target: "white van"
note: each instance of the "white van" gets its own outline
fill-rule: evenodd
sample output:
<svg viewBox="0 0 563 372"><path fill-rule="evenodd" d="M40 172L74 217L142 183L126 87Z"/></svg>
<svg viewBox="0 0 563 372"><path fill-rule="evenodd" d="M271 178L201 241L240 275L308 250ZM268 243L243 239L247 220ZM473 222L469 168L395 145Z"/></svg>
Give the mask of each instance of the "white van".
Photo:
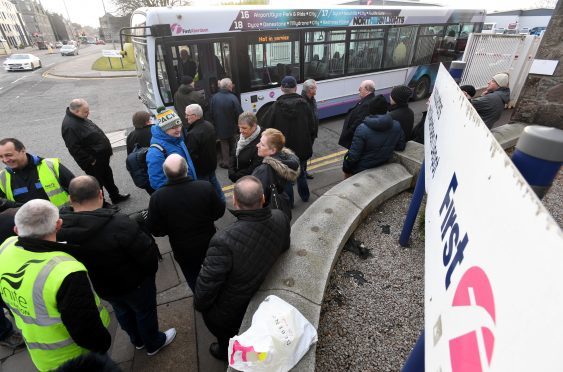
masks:
<svg viewBox="0 0 563 372"><path fill-rule="evenodd" d="M485 34L489 34L494 33L494 31L496 28L496 23L485 23L484 22L483 27L481 32Z"/></svg>

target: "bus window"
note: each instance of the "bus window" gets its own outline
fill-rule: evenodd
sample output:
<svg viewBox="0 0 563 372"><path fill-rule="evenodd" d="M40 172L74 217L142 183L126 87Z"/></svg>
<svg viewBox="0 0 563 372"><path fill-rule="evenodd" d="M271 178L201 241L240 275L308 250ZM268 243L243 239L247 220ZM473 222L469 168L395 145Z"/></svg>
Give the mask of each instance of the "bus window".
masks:
<svg viewBox="0 0 563 372"><path fill-rule="evenodd" d="M178 82L181 80L182 76L190 76L193 78L197 78L197 62L198 60L197 45L184 45L177 48L173 48L173 62L177 72Z"/></svg>
<svg viewBox="0 0 563 372"><path fill-rule="evenodd" d="M384 29L363 29L361 30L352 30L351 32L349 56L348 69L348 73L356 73L376 70L381 68L381 63L384 44Z"/></svg>
<svg viewBox="0 0 563 372"><path fill-rule="evenodd" d="M433 26L421 26L419 29L419 34L416 47L413 61L412 65L421 65L428 64L432 62L432 57L435 49L442 41L442 37L444 29L444 26L439 26L435 25Z"/></svg>
<svg viewBox="0 0 563 372"><path fill-rule="evenodd" d="M295 77L298 81L300 80L299 53L299 41L289 41L277 42L256 43L250 43L248 46L248 59L247 64L251 70L250 77L250 86L251 90L266 88L280 83L284 76L291 75ZM284 39L289 39L289 36L276 36L275 38ZM267 37L258 36L259 39ZM274 37L269 38L274 39Z"/></svg>
<svg viewBox="0 0 563 372"><path fill-rule="evenodd" d="M413 43L417 28L416 26L409 26L405 27L393 27L389 29L387 42L385 63L384 68L404 66L409 64L409 60L413 47Z"/></svg>
<svg viewBox="0 0 563 372"><path fill-rule="evenodd" d="M169 106L173 105L172 93L170 85L167 74L165 63L165 58L163 52L162 45L157 45L156 60L156 72L158 85L160 94L164 105Z"/></svg>
<svg viewBox="0 0 563 372"><path fill-rule="evenodd" d="M453 51L455 47L460 28L460 24L456 24L454 25L448 25L446 29L445 36L442 47L445 49L451 50Z"/></svg>
<svg viewBox="0 0 563 372"><path fill-rule="evenodd" d="M333 30L331 31L325 31L309 32L305 33L305 55L304 59L305 67L305 79L312 78L316 80L321 80L330 77L340 76L344 74L344 67L346 32L345 30Z"/></svg>
<svg viewBox="0 0 563 372"><path fill-rule="evenodd" d="M218 42L213 44L214 48L215 60L218 79L222 79L226 77L232 77L231 63L230 59L231 57L230 48L230 44L227 42Z"/></svg>

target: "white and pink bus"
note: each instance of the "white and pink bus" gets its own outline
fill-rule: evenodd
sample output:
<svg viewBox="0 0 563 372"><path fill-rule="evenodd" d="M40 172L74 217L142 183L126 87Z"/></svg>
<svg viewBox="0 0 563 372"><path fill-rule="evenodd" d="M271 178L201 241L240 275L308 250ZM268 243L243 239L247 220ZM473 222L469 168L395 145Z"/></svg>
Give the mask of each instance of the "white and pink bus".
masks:
<svg viewBox="0 0 563 372"><path fill-rule="evenodd" d="M274 9L268 6L244 7L221 7L212 8L180 7L142 8L135 11L131 18L131 27L122 30L122 36L130 37L134 47L140 86L139 97L151 111L160 106L172 107L174 93L178 89L181 73L178 68L182 49L196 65L195 76L196 86L210 96L217 88L217 81L225 76L232 79L244 110L257 112L261 107L274 100L281 94L279 85L284 75L293 75L300 84L311 77L318 82L317 99L321 118L345 113L357 100L357 89L363 79L375 80L378 93L388 93L394 85L407 84L413 88L416 100L425 97L430 91L440 62L446 64L461 57L469 34L481 31L485 16L485 10L444 8L433 6L419 6L397 7L369 6L296 9Z"/></svg>

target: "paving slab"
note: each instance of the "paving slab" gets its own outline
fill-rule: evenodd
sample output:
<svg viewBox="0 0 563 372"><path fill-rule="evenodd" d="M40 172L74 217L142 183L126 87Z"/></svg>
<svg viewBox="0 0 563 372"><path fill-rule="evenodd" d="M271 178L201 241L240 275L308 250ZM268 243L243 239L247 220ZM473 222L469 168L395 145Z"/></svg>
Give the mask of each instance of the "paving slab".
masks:
<svg viewBox="0 0 563 372"><path fill-rule="evenodd" d="M422 164L424 160L424 145L413 141L408 141L404 151L395 151L392 158L391 162L396 162L402 165L410 174L414 175L413 182L414 184L416 182L416 178L419 173Z"/></svg>
<svg viewBox="0 0 563 372"><path fill-rule="evenodd" d="M186 283L181 283L176 286L159 293L157 293L157 304L159 305L179 300L185 298L190 297L194 297L190 289Z"/></svg>
<svg viewBox="0 0 563 372"><path fill-rule="evenodd" d="M198 363L199 371L204 372L223 372L228 368L228 364L213 357L208 350L211 343L218 342L216 338L207 328L204 322L202 314L195 310L195 323L197 339L198 357Z"/></svg>
<svg viewBox="0 0 563 372"><path fill-rule="evenodd" d="M156 242L159 248L160 253L163 254L167 253L172 251L171 248L169 241L169 238L166 236L162 237L155 237Z"/></svg>
<svg viewBox="0 0 563 372"><path fill-rule="evenodd" d="M151 357L147 356L145 350L135 350L135 355L132 370L136 372L175 371L181 371L194 372L198 371L196 339L195 335L193 302L191 297L181 300L165 304L158 306L158 311L159 325L161 330L165 330L171 327L175 327L177 331L176 339L168 346L162 350L156 355Z"/></svg>
<svg viewBox="0 0 563 372"><path fill-rule="evenodd" d="M496 139L502 147L504 149L510 148L515 146L522 132L527 125L522 123L512 123L493 128L491 131Z"/></svg>
<svg viewBox="0 0 563 372"><path fill-rule="evenodd" d="M174 287L180 284L179 275L175 268L171 252L166 254L162 255L162 259L159 263L158 270L156 274L156 281L157 293L161 292Z"/></svg>
<svg viewBox="0 0 563 372"><path fill-rule="evenodd" d="M130 339L127 333L121 329L121 327L117 324L115 332L112 336L112 345L108 353L113 361L119 364L125 362L129 362L133 360L135 348L134 346L130 341Z"/></svg>
<svg viewBox="0 0 563 372"><path fill-rule="evenodd" d="M38 372L34 365L30 357L28 352L19 352L8 358L1 364L2 368L2 371L7 372Z"/></svg>

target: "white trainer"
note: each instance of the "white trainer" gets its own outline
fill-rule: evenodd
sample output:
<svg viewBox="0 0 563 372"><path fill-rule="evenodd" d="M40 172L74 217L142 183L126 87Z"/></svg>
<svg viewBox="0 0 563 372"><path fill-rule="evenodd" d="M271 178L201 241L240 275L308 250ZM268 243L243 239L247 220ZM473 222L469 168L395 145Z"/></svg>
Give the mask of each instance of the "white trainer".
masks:
<svg viewBox="0 0 563 372"><path fill-rule="evenodd" d="M156 355L159 351L168 345L175 339L176 334L176 330L175 328L171 328L164 332L166 337L164 344L153 352L147 352L147 356L152 356Z"/></svg>

